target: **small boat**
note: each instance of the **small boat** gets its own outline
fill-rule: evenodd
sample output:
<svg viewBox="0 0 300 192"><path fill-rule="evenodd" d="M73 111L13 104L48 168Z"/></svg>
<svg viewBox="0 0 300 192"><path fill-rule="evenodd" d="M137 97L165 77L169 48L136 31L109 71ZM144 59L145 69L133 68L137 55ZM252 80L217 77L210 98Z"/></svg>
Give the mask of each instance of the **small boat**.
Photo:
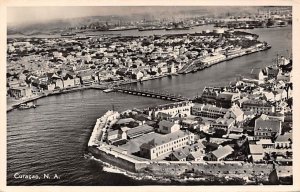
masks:
<svg viewBox="0 0 300 192"><path fill-rule="evenodd" d="M106 89L102 91L105 93L113 92L115 90L113 89Z"/></svg>
<svg viewBox="0 0 300 192"><path fill-rule="evenodd" d="M27 103L23 103L18 106L18 109L22 110L25 109L36 108L37 107L35 103L34 102L31 102Z"/></svg>

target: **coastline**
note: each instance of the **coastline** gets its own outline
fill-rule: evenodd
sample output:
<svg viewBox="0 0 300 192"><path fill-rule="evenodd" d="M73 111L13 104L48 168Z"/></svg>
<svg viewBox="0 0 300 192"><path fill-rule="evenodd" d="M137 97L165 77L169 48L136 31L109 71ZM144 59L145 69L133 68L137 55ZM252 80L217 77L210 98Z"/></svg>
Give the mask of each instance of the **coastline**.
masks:
<svg viewBox="0 0 300 192"><path fill-rule="evenodd" d="M160 184L171 184L175 182L179 184L179 183L196 182L203 182L203 186L205 183L209 183L215 181L212 178L220 179L220 177L214 176L204 176L192 177L192 175L186 175L178 177L177 176L171 177L167 177L154 175L150 174L151 175L144 173L135 173L110 164L100 159L93 156L92 156L88 158L95 161L97 161L103 168L102 170L109 173L121 174L135 180L142 180L144 181L149 180L157 182ZM226 177L223 182L224 183L212 183L215 184L226 185L226 182L234 181L238 181L241 183L239 184L247 185L252 184L248 178L232 177Z"/></svg>

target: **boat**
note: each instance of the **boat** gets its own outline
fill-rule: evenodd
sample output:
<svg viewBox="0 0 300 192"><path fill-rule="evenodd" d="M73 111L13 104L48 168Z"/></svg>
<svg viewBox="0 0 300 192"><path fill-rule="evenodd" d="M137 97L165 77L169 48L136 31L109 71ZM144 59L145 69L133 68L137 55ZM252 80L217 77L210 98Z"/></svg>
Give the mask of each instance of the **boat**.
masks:
<svg viewBox="0 0 300 192"><path fill-rule="evenodd" d="M29 102L27 103L23 103L18 106L18 109L22 110L26 109L35 108L37 107L35 103L36 102Z"/></svg>
<svg viewBox="0 0 300 192"><path fill-rule="evenodd" d="M182 27L168 27L164 29L166 30L189 30L190 28L191 27L184 26Z"/></svg>
<svg viewBox="0 0 300 192"><path fill-rule="evenodd" d="M113 92L115 90L113 89L106 89L102 91L105 93Z"/></svg>

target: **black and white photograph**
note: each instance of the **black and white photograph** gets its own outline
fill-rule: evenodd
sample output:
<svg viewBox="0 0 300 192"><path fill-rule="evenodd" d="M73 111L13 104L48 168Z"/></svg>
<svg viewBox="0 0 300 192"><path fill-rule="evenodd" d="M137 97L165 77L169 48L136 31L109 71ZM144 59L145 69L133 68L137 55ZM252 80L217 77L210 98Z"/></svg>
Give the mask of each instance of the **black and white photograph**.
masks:
<svg viewBox="0 0 300 192"><path fill-rule="evenodd" d="M6 80L5 84L6 104L6 166L5 180L7 186L204 186L280 186L291 187L297 183L293 176L297 171L293 165L294 143L293 103L294 87L293 34L294 10L292 5L217 5L213 6L199 5L174 6L170 4L166 6L143 5L111 6L6 6L6 23L5 62Z"/></svg>

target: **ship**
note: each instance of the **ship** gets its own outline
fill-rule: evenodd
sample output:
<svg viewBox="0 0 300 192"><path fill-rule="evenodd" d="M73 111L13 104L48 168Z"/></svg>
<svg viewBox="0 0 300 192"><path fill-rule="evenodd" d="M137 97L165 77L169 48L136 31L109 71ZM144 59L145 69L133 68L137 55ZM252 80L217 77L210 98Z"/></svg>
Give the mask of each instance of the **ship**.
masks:
<svg viewBox="0 0 300 192"><path fill-rule="evenodd" d="M267 28L273 28L284 27L288 26L288 23L285 21L280 21L282 20L274 22L270 22L267 24Z"/></svg>
<svg viewBox="0 0 300 192"><path fill-rule="evenodd" d="M168 27L164 29L166 30L188 30L191 28L187 26L180 26L178 27Z"/></svg>
<svg viewBox="0 0 300 192"><path fill-rule="evenodd" d="M68 32L66 33L62 33L61 36L68 36L69 37L77 35L75 34L77 33L72 33Z"/></svg>

